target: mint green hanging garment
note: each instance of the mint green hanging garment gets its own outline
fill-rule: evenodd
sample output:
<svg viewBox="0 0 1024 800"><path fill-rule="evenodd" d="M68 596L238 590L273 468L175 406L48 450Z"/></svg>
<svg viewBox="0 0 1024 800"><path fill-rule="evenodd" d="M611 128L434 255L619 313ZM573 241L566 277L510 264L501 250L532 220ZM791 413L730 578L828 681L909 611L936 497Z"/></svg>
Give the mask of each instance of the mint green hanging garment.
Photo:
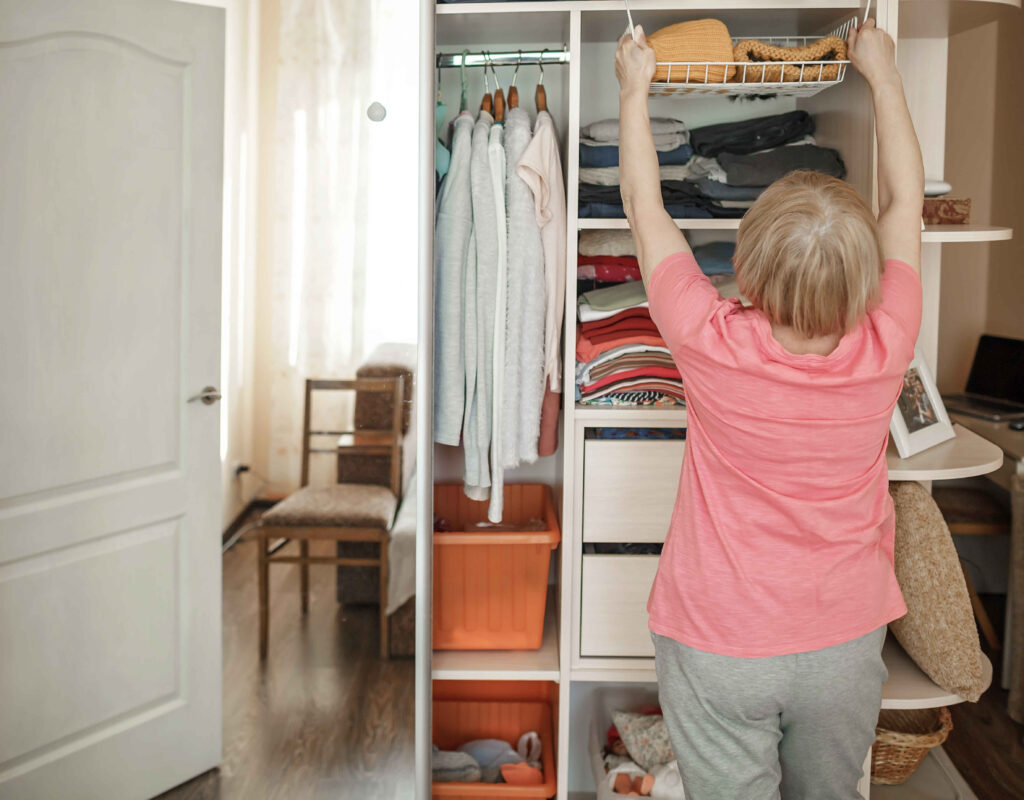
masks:
<svg viewBox="0 0 1024 800"><path fill-rule="evenodd" d="M436 133L435 144L435 167L437 174L438 180L443 179L447 173L450 165L450 152L441 139L441 135L447 116L447 106L439 100L436 105L435 114Z"/></svg>

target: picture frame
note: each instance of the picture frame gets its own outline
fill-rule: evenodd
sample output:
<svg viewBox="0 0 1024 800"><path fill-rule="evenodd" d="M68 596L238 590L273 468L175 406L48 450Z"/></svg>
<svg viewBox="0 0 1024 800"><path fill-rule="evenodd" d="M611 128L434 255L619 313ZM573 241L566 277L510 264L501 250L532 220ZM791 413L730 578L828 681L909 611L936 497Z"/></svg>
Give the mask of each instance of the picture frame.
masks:
<svg viewBox="0 0 1024 800"><path fill-rule="evenodd" d="M896 405L890 425L891 437L901 458L908 458L954 437L955 433L930 370L919 351L915 350L914 357L906 371L902 389Z"/></svg>

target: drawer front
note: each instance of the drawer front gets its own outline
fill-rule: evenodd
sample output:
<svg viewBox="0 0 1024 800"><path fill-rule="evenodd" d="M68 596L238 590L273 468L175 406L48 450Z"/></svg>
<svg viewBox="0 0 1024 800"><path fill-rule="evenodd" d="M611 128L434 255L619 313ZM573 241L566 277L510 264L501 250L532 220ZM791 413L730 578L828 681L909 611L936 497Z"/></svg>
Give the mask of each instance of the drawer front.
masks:
<svg viewBox="0 0 1024 800"><path fill-rule="evenodd" d="M647 602L658 564L659 556L583 555L581 600L580 653L581 657L654 657L654 648L648 630Z"/></svg>
<svg viewBox="0 0 1024 800"><path fill-rule="evenodd" d="M584 447L584 473L582 527L584 542L659 542L665 539L675 501L685 446L685 440L586 440Z"/></svg>

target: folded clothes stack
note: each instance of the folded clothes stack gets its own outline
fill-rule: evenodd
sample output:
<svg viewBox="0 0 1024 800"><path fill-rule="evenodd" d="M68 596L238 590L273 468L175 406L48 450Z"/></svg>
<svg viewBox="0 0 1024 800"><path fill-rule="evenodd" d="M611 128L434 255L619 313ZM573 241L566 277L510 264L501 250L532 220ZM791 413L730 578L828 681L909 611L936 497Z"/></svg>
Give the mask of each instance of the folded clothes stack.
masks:
<svg viewBox="0 0 1024 800"><path fill-rule="evenodd" d="M657 118L651 122L659 158L663 202L672 218L740 218L769 184L795 170L812 170L840 178L845 177L845 167L838 151L815 145L813 120L804 110L704 127L688 132L681 121ZM619 187L617 120L606 120L581 128L579 187L579 217L625 218Z"/></svg>
<svg viewBox="0 0 1024 800"><path fill-rule="evenodd" d="M631 233L627 230L584 230L579 234L577 282L579 300L576 351L576 401L585 404L618 405L645 405L686 404L682 380L667 346L651 318ZM694 255L702 270L723 297L740 297L733 270L734 243L721 241L693 246Z"/></svg>
<svg viewBox="0 0 1024 800"><path fill-rule="evenodd" d="M642 405L684 402L681 378L668 349L650 315L645 289L640 281L634 280L589 291L580 296L578 310L576 388L578 401L587 404L619 404Z"/></svg>

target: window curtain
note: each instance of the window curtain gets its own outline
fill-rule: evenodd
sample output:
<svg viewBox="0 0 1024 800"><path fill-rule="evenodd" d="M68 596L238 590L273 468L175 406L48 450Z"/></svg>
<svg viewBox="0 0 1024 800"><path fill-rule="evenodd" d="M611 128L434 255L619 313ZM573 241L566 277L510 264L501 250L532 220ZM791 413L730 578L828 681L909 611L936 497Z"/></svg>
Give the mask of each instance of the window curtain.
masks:
<svg viewBox="0 0 1024 800"><path fill-rule="evenodd" d="M416 320L415 197L404 204L412 228L395 236L395 191L398 181L415 179L416 76L401 75L393 47L416 45L417 17L402 0L280 0L273 190L273 242L269 307L263 323L271 326L267 410L267 478L275 489L297 487L300 471L304 379L352 377L364 356L382 341L414 342ZM321 402L322 415L314 415L314 427L348 427L351 399L344 403ZM314 482L333 480L333 458L312 459ZM366 111L376 99L388 109L384 121L370 121ZM404 138L406 151L395 152Z"/></svg>

